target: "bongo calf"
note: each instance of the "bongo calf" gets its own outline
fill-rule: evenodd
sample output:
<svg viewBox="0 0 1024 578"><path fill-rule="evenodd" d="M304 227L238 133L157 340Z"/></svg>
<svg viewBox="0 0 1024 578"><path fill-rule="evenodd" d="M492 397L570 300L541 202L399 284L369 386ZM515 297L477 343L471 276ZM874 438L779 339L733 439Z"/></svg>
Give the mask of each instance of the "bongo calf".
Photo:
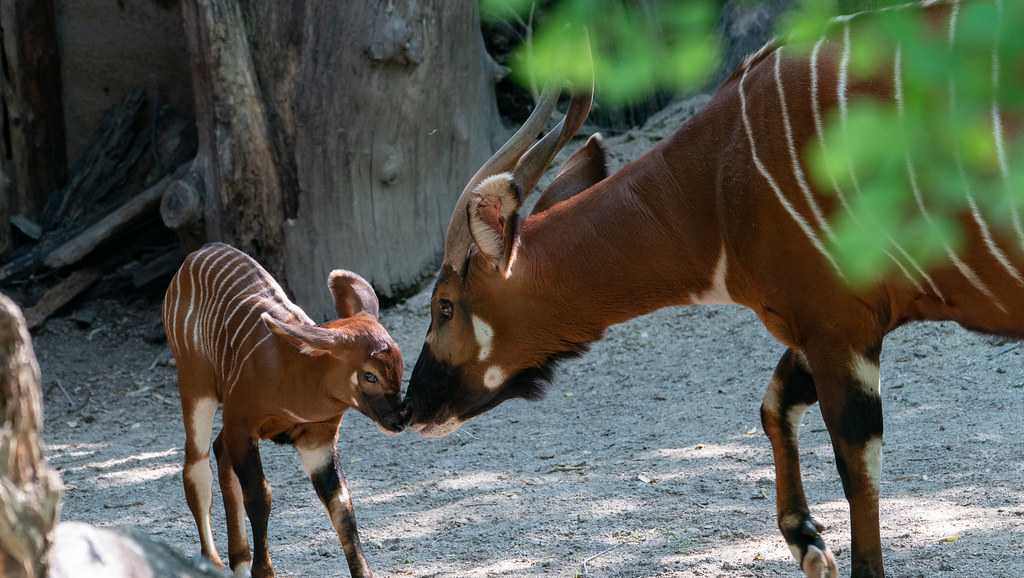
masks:
<svg viewBox="0 0 1024 578"><path fill-rule="evenodd" d="M406 420L399 393L404 364L398 347L378 321L379 304L371 285L354 273L338 270L331 272L328 284L333 294L339 319L318 325L288 299L278 282L252 258L226 244L211 243L189 255L169 285L162 308L166 335L176 361L186 438L184 476L185 495L199 532L202 554L216 564L223 565L213 540L211 525L212 475L209 462L213 417L218 404L222 406L223 428L213 443L227 520L229 562L235 575L274 576L266 539L272 492L262 470L258 444L261 439L293 444L342 544L352 577L373 576L361 549L351 498L335 452L342 415L352 406L372 419L386 432L400 432ZM255 561L251 555L242 512L248 516L255 545Z"/></svg>

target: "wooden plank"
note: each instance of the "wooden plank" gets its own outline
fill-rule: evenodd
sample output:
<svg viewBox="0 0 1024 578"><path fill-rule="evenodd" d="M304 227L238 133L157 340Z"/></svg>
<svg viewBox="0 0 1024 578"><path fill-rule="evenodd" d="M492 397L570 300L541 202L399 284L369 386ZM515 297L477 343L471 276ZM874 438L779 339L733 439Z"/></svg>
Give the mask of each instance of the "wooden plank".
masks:
<svg viewBox="0 0 1024 578"><path fill-rule="evenodd" d="M0 0L0 25L5 69L3 95L7 116L5 126L8 132L14 186L10 213L38 216L44 207L48 195L63 184L67 171L61 79L55 17L54 0Z"/></svg>
<svg viewBox="0 0 1024 578"><path fill-rule="evenodd" d="M93 269L82 269L75 272L47 291L34 306L25 311L25 317L28 328L33 329L37 327L56 312L86 290L101 277L100 271Z"/></svg>
<svg viewBox="0 0 1024 578"><path fill-rule="evenodd" d="M156 211L165 190L172 180L172 175L167 175L157 183L136 196L114 211L47 255L43 264L52 269L58 269L76 263L88 255L100 245L148 213Z"/></svg>

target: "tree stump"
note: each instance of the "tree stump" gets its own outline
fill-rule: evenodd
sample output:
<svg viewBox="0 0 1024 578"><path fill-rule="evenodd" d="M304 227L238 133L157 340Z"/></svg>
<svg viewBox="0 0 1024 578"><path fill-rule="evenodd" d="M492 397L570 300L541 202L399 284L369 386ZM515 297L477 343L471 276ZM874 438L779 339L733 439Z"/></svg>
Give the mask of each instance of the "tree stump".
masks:
<svg viewBox="0 0 1024 578"><path fill-rule="evenodd" d="M236 0L182 0L185 29L192 57L198 131L205 238L227 241L252 254L285 284L316 319L334 314L324 283L331 268L353 269L371 281L384 298L401 296L434 271L451 209L467 179L491 153L498 123L495 105L493 64L484 50L476 1L419 0L320 2L240 2Z"/></svg>
<svg viewBox="0 0 1024 578"><path fill-rule="evenodd" d="M46 554L52 542L51 532L57 520L62 489L59 477L46 463L42 454L40 435L42 424L42 398L39 383L39 370L24 319L18 307L4 295L0 294L0 507L0 575L9 578L39 578L46 575Z"/></svg>

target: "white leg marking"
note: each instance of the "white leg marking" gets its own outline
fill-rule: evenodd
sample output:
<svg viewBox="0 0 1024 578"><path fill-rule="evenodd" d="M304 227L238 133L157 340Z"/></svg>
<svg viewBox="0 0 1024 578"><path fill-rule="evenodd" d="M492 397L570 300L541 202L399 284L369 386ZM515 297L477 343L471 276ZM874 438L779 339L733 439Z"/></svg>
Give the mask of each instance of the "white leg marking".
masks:
<svg viewBox="0 0 1024 578"><path fill-rule="evenodd" d="M804 174L795 141L791 124L781 71L782 47L778 48L775 55L774 70L777 89L781 106L783 123L795 179L804 196L805 200L810 208L817 224L825 233L829 239L834 239L833 231L816 201Z"/></svg>
<svg viewBox="0 0 1024 578"><path fill-rule="evenodd" d="M814 231L807 222L793 207L786 198L783 192L758 156L756 145L747 107L747 100L744 89L745 83L749 69L744 69L739 84L739 90L742 118L751 153L752 160L758 171L766 181L779 202L807 237L816 250L827 259L840 277L844 277L843 273L838 264L826 249Z"/></svg>
<svg viewBox="0 0 1024 578"><path fill-rule="evenodd" d="M780 416L781 406L781 391L782 385L778 377L773 376L769 384L762 401L762 406L770 413L776 416Z"/></svg>
<svg viewBox="0 0 1024 578"><path fill-rule="evenodd" d="M472 315L472 323L474 336L479 347L479 352L478 359L483 362L490 356L492 349L494 333L492 327L478 316Z"/></svg>
<svg viewBox="0 0 1024 578"><path fill-rule="evenodd" d="M801 551L799 546L790 544L789 549L796 562L800 565L802 558Z"/></svg>
<svg viewBox="0 0 1024 578"><path fill-rule="evenodd" d="M854 376L865 392L872 394L876 396L880 396L880 367L859 353L853 353L851 362L851 366Z"/></svg>
<svg viewBox="0 0 1024 578"><path fill-rule="evenodd" d="M801 568L807 578L839 578L839 572L834 557L829 548L827 548L823 551L813 545L808 545L806 554L801 564Z"/></svg>
<svg viewBox="0 0 1024 578"><path fill-rule="evenodd" d="M236 578L251 578L251 563L248 561L237 563L237 565L233 569L233 576Z"/></svg>
<svg viewBox="0 0 1024 578"><path fill-rule="evenodd" d="M785 416L789 424L790 430L795 441L798 437L803 415L805 414L809 406L805 404L795 404L790 406L789 410Z"/></svg>
<svg viewBox="0 0 1024 578"><path fill-rule="evenodd" d="M491 366L486 371L484 377L484 386L491 390L494 390L500 387L505 381L505 375L502 369L497 366Z"/></svg>
<svg viewBox="0 0 1024 578"><path fill-rule="evenodd" d="M185 477L193 484L199 504L198 519L201 543L211 549L215 546L211 526L210 509L212 497L212 473L209 458L205 457L186 467Z"/></svg>
<svg viewBox="0 0 1024 578"><path fill-rule="evenodd" d="M882 439L879 435L867 441L863 449L863 455L865 471L870 485L876 496L878 495L879 491L882 460L881 454L882 444Z"/></svg>
<svg viewBox="0 0 1024 578"><path fill-rule="evenodd" d="M699 293L690 293L690 300L692 304L733 304L734 302L729 294L726 281L727 269L727 256L724 243L720 250L719 256L714 270L712 273L708 289Z"/></svg>
<svg viewBox="0 0 1024 578"><path fill-rule="evenodd" d="M195 402L191 416L191 422L190 426L191 434L191 438L195 445L194 449L202 453L207 453L210 448L212 433L212 428L213 420L218 404L217 400L213 398L201 398Z"/></svg>
<svg viewBox="0 0 1024 578"><path fill-rule="evenodd" d="M325 445L320 447L310 448L297 447L303 469L309 477L320 471L326 466L331 463L334 455L334 447L331 445Z"/></svg>

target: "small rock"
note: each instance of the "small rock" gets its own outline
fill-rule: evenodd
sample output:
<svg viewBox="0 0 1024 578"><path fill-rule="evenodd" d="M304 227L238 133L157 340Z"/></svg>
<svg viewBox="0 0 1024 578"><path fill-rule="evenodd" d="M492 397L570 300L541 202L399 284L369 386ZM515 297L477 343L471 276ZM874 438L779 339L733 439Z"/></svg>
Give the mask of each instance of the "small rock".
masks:
<svg viewBox="0 0 1024 578"><path fill-rule="evenodd" d="M93 309L79 309L72 314L71 319L75 322L77 326L84 329L90 327L95 321L97 317L97 312Z"/></svg>

